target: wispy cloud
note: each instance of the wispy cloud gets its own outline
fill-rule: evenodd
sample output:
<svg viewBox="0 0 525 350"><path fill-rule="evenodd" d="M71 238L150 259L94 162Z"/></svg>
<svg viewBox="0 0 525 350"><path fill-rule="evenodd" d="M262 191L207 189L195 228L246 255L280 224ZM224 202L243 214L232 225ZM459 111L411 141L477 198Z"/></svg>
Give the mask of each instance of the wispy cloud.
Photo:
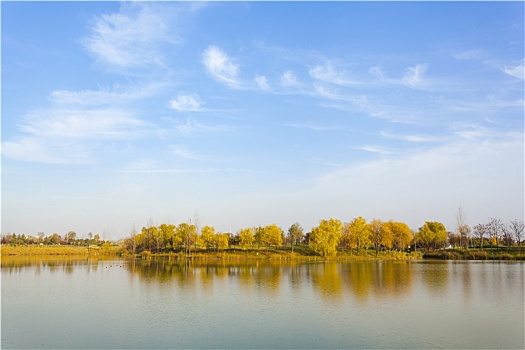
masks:
<svg viewBox="0 0 525 350"><path fill-rule="evenodd" d="M73 91L65 90L56 90L51 93L49 98L52 104L66 106L73 105L81 107L85 107L123 104L153 96L156 93L166 84L159 82L154 83L148 83L139 85L121 86L116 86L111 89L109 89Z"/></svg>
<svg viewBox="0 0 525 350"><path fill-rule="evenodd" d="M338 71L330 64L325 64L323 65L317 65L309 70L309 74L311 78L327 83L339 85L348 85L353 82L347 77L348 73L344 71Z"/></svg>
<svg viewBox="0 0 525 350"><path fill-rule="evenodd" d="M196 159L198 158L193 152L189 151L187 147L182 145L171 145L170 148L171 153L176 156L179 157L186 159Z"/></svg>
<svg viewBox="0 0 525 350"><path fill-rule="evenodd" d="M341 126L319 125L308 123L287 123L282 126L289 127L302 129L306 129L314 131L329 131L340 130L344 130L344 128L340 127Z"/></svg>
<svg viewBox="0 0 525 350"><path fill-rule="evenodd" d="M424 75L427 69L427 65L423 64L417 64L416 66L407 68L406 73L403 78L404 83L409 87L414 88L421 88L425 86L425 82Z"/></svg>
<svg viewBox="0 0 525 350"><path fill-rule="evenodd" d="M384 147L377 145L364 145L359 147L355 147L354 149L378 154L383 155L389 155L394 153L393 149L388 149Z"/></svg>
<svg viewBox="0 0 525 350"><path fill-rule="evenodd" d="M203 103L201 101L199 95L195 94L179 94L176 98L171 100L169 104L170 108L174 109L178 111L201 111Z"/></svg>
<svg viewBox="0 0 525 350"><path fill-rule="evenodd" d="M221 132L230 131L233 127L226 125L212 125L206 124L199 122L192 118L187 118L185 119L170 119L174 126L175 130L181 133L186 135L199 132Z"/></svg>
<svg viewBox="0 0 525 350"><path fill-rule="evenodd" d="M518 65L504 68L504 72L509 75L520 79L523 80L525 79L525 72L524 63L522 60L522 63Z"/></svg>
<svg viewBox="0 0 525 350"><path fill-rule="evenodd" d="M231 88L240 88L241 83L238 77L239 73L239 65L234 62L226 53L216 46L210 46L203 52L202 61L208 73L216 80Z"/></svg>
<svg viewBox="0 0 525 350"><path fill-rule="evenodd" d="M154 6L144 3L134 3L132 4L122 4L120 13L106 14L96 17L89 36L82 41L86 49L95 56L96 60L113 68L126 68L145 67L151 65L163 65L165 58L158 46L163 43L173 44L179 40L174 34L169 32L169 22L162 12L156 11Z"/></svg>
<svg viewBox="0 0 525 350"><path fill-rule="evenodd" d="M260 89L264 91L268 91L270 90L270 86L266 77L262 75L257 75L254 79L257 85Z"/></svg>
<svg viewBox="0 0 525 350"><path fill-rule="evenodd" d="M288 70L282 73L280 81L281 83L284 87L296 87L300 85L298 79L296 75L293 71L289 70Z"/></svg>
<svg viewBox="0 0 525 350"><path fill-rule="evenodd" d="M415 134L416 135L404 134L397 134L387 131L384 130L380 132L381 136L389 139L393 139L411 142L419 143L428 142L432 142L437 141L437 138L434 136L421 135Z"/></svg>
<svg viewBox="0 0 525 350"><path fill-rule="evenodd" d="M124 110L111 108L101 109L67 109L48 109L36 110L26 115L19 127L23 134L18 139L2 142L2 153L7 157L19 160L48 163L84 163L93 161L92 153L95 145L103 141L133 138L145 132L147 123L133 116L131 112Z"/></svg>

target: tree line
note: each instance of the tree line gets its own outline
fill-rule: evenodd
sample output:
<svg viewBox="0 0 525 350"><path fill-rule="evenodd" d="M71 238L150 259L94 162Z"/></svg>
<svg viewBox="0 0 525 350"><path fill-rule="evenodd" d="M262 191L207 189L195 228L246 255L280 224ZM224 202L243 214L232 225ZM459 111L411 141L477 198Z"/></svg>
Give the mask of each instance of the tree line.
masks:
<svg viewBox="0 0 525 350"><path fill-rule="evenodd" d="M487 222L478 224L473 227L469 227L460 208L456 217L456 232L449 232L442 222L427 221L415 232L405 223L393 220L385 221L374 219L369 222L360 216L346 222L332 218L319 221L319 225L306 232L297 221L289 227L286 232L280 227L274 224L263 226L243 228L234 234L217 232L213 226L199 227L195 224L184 222L177 225L164 223L159 225L154 225L151 220L138 232L133 228L130 236L120 241L121 247L133 254L145 252L158 253L179 252L183 251L187 254L197 251L222 251L234 247L244 250L286 246L290 247L293 253L296 246L308 247L320 256L333 256L339 250L358 255L365 250L373 250L376 256L383 251L395 251L402 252L422 249L427 252L448 247L467 249L472 247L483 250L486 246L511 248L516 245L520 253L524 238L524 222L519 220L512 220L506 223L499 219L490 218ZM106 241L100 240L100 235L89 233L87 238L77 238L76 232L70 230L64 237L56 233L49 236L40 231L37 236L27 236L23 234L9 234L2 236L1 244L16 244L75 245L80 246L101 245Z"/></svg>
<svg viewBox="0 0 525 350"><path fill-rule="evenodd" d="M106 242L100 239L100 235L98 234L93 235L91 232L87 234L87 238L78 238L76 231L70 231L63 236L57 233L46 236L44 232L38 232L36 236L14 233L10 234L2 235L1 240L1 244L22 245L34 244L51 245L67 245L80 246L101 245Z"/></svg>
<svg viewBox="0 0 525 350"><path fill-rule="evenodd" d="M263 226L243 228L236 233L219 233L211 226L205 226L199 230L196 225L190 223L151 225L143 227L139 233L134 228L132 235L122 241L123 247L134 254L146 251L153 253L159 253L184 251L188 253L195 251L223 251L232 247L236 247L245 250L275 247L286 245L293 251L297 245L308 246L316 253L322 256L334 256L338 250L359 254L363 250L372 249L377 257L380 251L393 251L404 252L410 250L422 249L427 252L448 247L472 248L476 247L481 249L485 246L518 246L521 253L524 227L523 221L513 220L506 224L500 219L490 219L487 223L475 225L472 229L463 221L459 220L455 233L448 231L443 223L434 221L427 221L415 232L405 223L392 220L386 221L375 219L368 222L362 217L357 217L348 222L332 218L319 221L319 225L306 232L298 222L289 227L286 233L282 228L274 224Z"/></svg>

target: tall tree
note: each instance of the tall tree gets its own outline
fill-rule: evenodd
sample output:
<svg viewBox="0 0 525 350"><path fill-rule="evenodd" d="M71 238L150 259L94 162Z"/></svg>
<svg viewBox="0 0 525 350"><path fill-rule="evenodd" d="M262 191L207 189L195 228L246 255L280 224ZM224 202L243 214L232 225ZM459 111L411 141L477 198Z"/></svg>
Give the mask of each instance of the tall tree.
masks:
<svg viewBox="0 0 525 350"><path fill-rule="evenodd" d="M209 250L214 246L215 242L215 230L213 227L209 226L204 226L201 232L201 235L202 241L205 246L207 250Z"/></svg>
<svg viewBox="0 0 525 350"><path fill-rule="evenodd" d="M369 224L370 242L371 240L372 245L375 249L376 254L376 258L378 256L379 248L381 247L383 239L382 237L383 229L382 230L383 223L381 220L377 219L373 219Z"/></svg>
<svg viewBox="0 0 525 350"><path fill-rule="evenodd" d="M447 239L447 232L445 227L442 223L438 222L433 222L427 221L423 226L419 228L418 235L418 241L425 247L427 251L432 247L434 249L441 246L444 246Z"/></svg>
<svg viewBox="0 0 525 350"><path fill-rule="evenodd" d="M331 218L328 220L321 220L319 226L312 229L310 237L310 245L315 251L323 256L328 256L335 255L337 246L342 235L343 225L341 221L336 219Z"/></svg>
<svg viewBox="0 0 525 350"><path fill-rule="evenodd" d="M518 246L519 255L521 255L521 248L523 237L523 233L525 229L525 225L523 221L520 221L516 219L515 220L511 220L510 225L510 229L513 233Z"/></svg>
<svg viewBox="0 0 525 350"><path fill-rule="evenodd" d="M459 237L459 244L461 248L468 247L468 245L469 235L471 230L468 224L467 223L467 219L463 211L461 206L459 206L458 211L456 215L456 231Z"/></svg>
<svg viewBox="0 0 525 350"><path fill-rule="evenodd" d="M242 249L246 250L250 247L253 246L255 239L254 233L254 229L252 228L244 228L246 229L241 229L239 233L239 243Z"/></svg>
<svg viewBox="0 0 525 350"><path fill-rule="evenodd" d="M479 239L481 250L483 250L483 244L484 238L488 232L488 229L487 224L483 224L481 223L474 226L474 232L475 234Z"/></svg>
<svg viewBox="0 0 525 350"><path fill-rule="evenodd" d="M393 240L393 246L396 250L400 251L404 251L408 246L412 240L413 236L412 231L406 223L398 222L394 222L392 226Z"/></svg>
<svg viewBox="0 0 525 350"><path fill-rule="evenodd" d="M490 236L492 241L491 243L496 245L497 247L499 244L499 239L503 232L503 229L504 225L502 220L500 219L491 218L487 224L486 226L488 231L489 236Z"/></svg>
<svg viewBox="0 0 525 350"><path fill-rule="evenodd" d="M370 228L365 219L361 217L357 217L350 222L348 226L348 231L350 238L351 245L353 242L357 250L357 254L359 254L359 249L362 247L366 248L371 244L370 235Z"/></svg>
<svg viewBox="0 0 525 350"><path fill-rule="evenodd" d="M288 236L290 240L291 246L291 250L293 253L294 249L294 245L295 245L302 240L304 230L303 229L300 224L296 222L296 223L292 224L288 230Z"/></svg>
<svg viewBox="0 0 525 350"><path fill-rule="evenodd" d="M226 233L215 234L216 245L218 250L224 250L228 248L229 240L229 235Z"/></svg>
<svg viewBox="0 0 525 350"><path fill-rule="evenodd" d="M282 236L283 232L281 228L274 224L271 224L266 226L263 231L263 240L264 244L268 246L272 245L277 246L281 246L282 244Z"/></svg>

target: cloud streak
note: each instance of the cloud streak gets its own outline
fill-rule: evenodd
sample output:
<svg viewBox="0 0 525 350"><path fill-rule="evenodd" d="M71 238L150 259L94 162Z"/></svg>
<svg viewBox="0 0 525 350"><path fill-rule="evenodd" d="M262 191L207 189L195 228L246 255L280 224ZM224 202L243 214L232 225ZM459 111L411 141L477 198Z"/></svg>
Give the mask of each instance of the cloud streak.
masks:
<svg viewBox="0 0 525 350"><path fill-rule="evenodd" d="M226 53L216 46L210 46L202 53L202 62L210 76L220 83L222 83L231 88L237 89L241 87L241 83L238 78L239 72L239 65L234 62Z"/></svg>

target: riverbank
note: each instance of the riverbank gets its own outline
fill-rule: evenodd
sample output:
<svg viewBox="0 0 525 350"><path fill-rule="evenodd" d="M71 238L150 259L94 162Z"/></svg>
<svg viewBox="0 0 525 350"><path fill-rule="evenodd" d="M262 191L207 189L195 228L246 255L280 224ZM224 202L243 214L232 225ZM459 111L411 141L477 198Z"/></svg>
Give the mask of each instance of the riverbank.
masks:
<svg viewBox="0 0 525 350"><path fill-rule="evenodd" d="M76 256L101 255L117 255L121 253L121 251L118 247L108 246L77 246L55 245L8 245L4 244L0 246L0 254L3 256L53 256L57 255Z"/></svg>
<svg viewBox="0 0 525 350"><path fill-rule="evenodd" d="M494 247L482 249L452 249L427 252L422 251L412 252L380 251L377 256L374 250L362 250L358 253L354 251L338 251L336 256L328 257L320 256L307 246L297 246L292 253L291 247L278 247L272 248L264 247L245 250L238 248L232 248L221 251L214 251L198 250L186 255L184 252L154 253L147 251L135 254L135 258L144 259L156 259L179 260L191 259L198 260L296 260L322 261L329 260L333 261L342 260L419 260L423 259L452 260L525 260L525 252L520 252L516 249L507 250L501 247ZM93 246L39 245L4 245L0 245L0 255L5 256L115 256L129 258L134 257L131 253L113 245Z"/></svg>

